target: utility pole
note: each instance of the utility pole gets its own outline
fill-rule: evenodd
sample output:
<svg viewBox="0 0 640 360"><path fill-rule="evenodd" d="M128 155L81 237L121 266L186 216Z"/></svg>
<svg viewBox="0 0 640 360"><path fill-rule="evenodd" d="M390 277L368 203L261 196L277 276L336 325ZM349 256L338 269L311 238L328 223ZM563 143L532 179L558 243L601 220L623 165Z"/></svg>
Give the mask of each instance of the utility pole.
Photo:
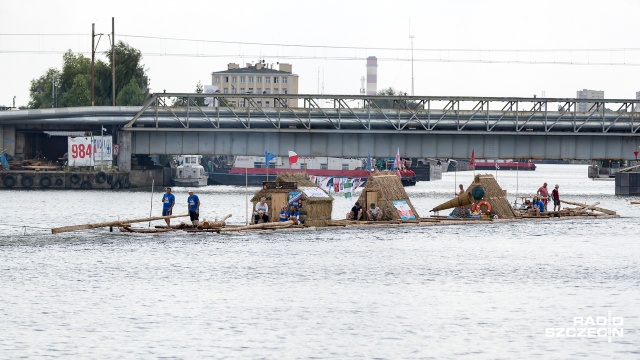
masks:
<svg viewBox="0 0 640 360"><path fill-rule="evenodd" d="M411 84L412 96L414 96L414 66L413 47L413 42L414 36L411 30L411 25L410 27L410 32L411 50Z"/></svg>
<svg viewBox="0 0 640 360"><path fill-rule="evenodd" d="M91 48L92 46L91 59L91 106L94 106L95 88L95 73L94 69L95 55L95 23L92 23L92 43Z"/></svg>
<svg viewBox="0 0 640 360"><path fill-rule="evenodd" d="M112 43L112 54L111 52L112 58L112 106L116 106L115 90L116 86L115 79L115 46L114 17L112 17L112 37L111 35Z"/></svg>

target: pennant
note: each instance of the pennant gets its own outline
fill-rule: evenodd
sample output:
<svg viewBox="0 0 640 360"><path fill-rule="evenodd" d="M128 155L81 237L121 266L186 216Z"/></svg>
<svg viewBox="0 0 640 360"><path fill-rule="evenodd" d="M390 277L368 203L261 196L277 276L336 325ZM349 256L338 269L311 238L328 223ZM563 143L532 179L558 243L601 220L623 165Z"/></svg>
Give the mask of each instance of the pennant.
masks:
<svg viewBox="0 0 640 360"><path fill-rule="evenodd" d="M293 151L289 150L288 153L289 157L289 161L290 165L291 165L297 162L298 160L298 154Z"/></svg>
<svg viewBox="0 0 640 360"><path fill-rule="evenodd" d="M351 192L345 192L344 196L345 196L346 199L351 198L352 195Z"/></svg>
<svg viewBox="0 0 640 360"><path fill-rule="evenodd" d="M396 157L395 155L394 165L394 169L396 170L400 170L401 166L400 156L399 152L399 148L398 146Z"/></svg>
<svg viewBox="0 0 640 360"><path fill-rule="evenodd" d="M276 155L269 152L265 152L265 164L267 168L269 167L269 163L272 159L276 158Z"/></svg>
<svg viewBox="0 0 640 360"><path fill-rule="evenodd" d="M469 164L470 168L475 168L475 156L474 149L472 149L471 159Z"/></svg>

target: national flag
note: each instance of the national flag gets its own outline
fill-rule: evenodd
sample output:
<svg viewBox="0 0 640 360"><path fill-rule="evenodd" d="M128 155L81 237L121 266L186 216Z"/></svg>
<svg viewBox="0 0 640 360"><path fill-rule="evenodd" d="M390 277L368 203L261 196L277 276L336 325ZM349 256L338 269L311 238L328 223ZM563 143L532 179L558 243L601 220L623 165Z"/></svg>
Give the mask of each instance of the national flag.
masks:
<svg viewBox="0 0 640 360"><path fill-rule="evenodd" d="M398 147L396 156L394 162L394 166L395 170L400 170L401 168L401 164L399 151L399 147Z"/></svg>
<svg viewBox="0 0 640 360"><path fill-rule="evenodd" d="M471 159L469 165L471 168L475 168L475 156L474 149L472 149Z"/></svg>
<svg viewBox="0 0 640 360"><path fill-rule="evenodd" d="M288 152L289 160L290 166L298 161L298 154L293 151L289 150Z"/></svg>
<svg viewBox="0 0 640 360"><path fill-rule="evenodd" d="M267 168L269 167L269 163L272 159L276 158L276 155L269 152L265 152L265 163Z"/></svg>
<svg viewBox="0 0 640 360"><path fill-rule="evenodd" d="M345 196L346 199L351 198L352 195L351 192L345 192L344 196Z"/></svg>
<svg viewBox="0 0 640 360"><path fill-rule="evenodd" d="M496 170L499 170L500 168L499 164L496 162L495 165Z"/></svg>

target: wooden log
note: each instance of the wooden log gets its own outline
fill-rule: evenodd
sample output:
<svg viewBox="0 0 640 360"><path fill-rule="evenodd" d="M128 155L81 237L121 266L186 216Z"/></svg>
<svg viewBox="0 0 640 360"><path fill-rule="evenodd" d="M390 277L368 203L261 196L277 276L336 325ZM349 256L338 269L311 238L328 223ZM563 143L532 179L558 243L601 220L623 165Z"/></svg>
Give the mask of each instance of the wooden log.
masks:
<svg viewBox="0 0 640 360"><path fill-rule="evenodd" d="M185 217L190 216L187 214L182 215L160 216L135 219L128 219L106 222L88 224L67 226L63 227L55 228L51 228L52 234L56 234L64 232L68 232L73 231L90 229L102 227L117 226L121 226L127 224L142 222L172 218Z"/></svg>
<svg viewBox="0 0 640 360"><path fill-rule="evenodd" d="M616 215L618 214L614 211L594 206L599 204L599 202L592 205L585 204L574 202L563 200L560 201L568 204L582 207L586 209L598 211L609 215Z"/></svg>
<svg viewBox="0 0 640 360"><path fill-rule="evenodd" d="M250 225L230 228L221 228L219 232L223 232L242 231L246 230L269 229L273 229L284 228L288 227L293 226L294 222L290 220L285 222L272 222L257 224Z"/></svg>

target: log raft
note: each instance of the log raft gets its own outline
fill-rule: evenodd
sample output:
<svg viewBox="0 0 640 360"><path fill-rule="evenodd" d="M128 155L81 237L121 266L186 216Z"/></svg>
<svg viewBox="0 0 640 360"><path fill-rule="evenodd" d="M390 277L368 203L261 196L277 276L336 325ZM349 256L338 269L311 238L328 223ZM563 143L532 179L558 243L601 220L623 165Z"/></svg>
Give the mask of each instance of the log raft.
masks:
<svg viewBox="0 0 640 360"><path fill-rule="evenodd" d="M86 224L80 225L76 225L54 228L51 229L52 234L55 234L80 230L84 230L102 227L122 226L133 223L145 222L155 220L169 219L171 218L186 217L190 215L185 214L183 215L160 216L143 218L112 221L106 222Z"/></svg>

